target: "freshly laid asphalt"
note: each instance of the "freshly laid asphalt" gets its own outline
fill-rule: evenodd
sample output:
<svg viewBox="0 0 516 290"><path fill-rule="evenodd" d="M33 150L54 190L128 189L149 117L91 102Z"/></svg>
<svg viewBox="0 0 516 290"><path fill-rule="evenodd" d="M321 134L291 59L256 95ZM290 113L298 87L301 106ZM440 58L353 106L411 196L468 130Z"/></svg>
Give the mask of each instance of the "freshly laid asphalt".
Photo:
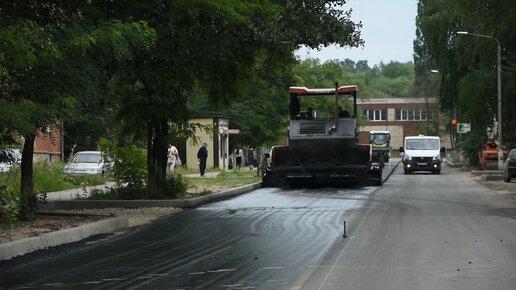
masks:
<svg viewBox="0 0 516 290"><path fill-rule="evenodd" d="M88 196L92 190L109 190L114 184L109 184L47 193L47 202L39 206L40 212L51 212L55 210L89 209L94 208L129 208L162 207L193 208L204 204L222 200L252 191L261 187L261 182L251 184L234 188L229 190L191 199L172 200L86 200L77 198ZM18 240L0 244L0 261L33 252L37 250L79 241L95 235L115 232L121 229L128 227L128 217L124 215L108 218L81 226L62 230L35 237ZM205 177L201 177L197 174L185 175L190 178L213 178L217 176L218 172L208 172ZM383 176L384 181L392 174L393 170L399 163L399 160L392 169Z"/></svg>
<svg viewBox="0 0 516 290"><path fill-rule="evenodd" d="M261 187L261 182L238 187L229 190L191 199L175 200L119 200L121 201L109 200L102 201L78 199L76 198L88 196L92 190L107 190L114 185L110 184L47 193L47 202L39 206L40 212L51 212L55 210L87 209L94 208L129 208L162 207L193 208L208 203L221 200L245 193ZM0 244L0 260L6 260L42 249L79 241L95 235L115 232L121 229L128 227L129 224L127 215L122 215L105 219L73 228L65 229L49 233L44 235L18 240ZM216 178L217 172L208 172L205 177L201 177L197 175L186 175L191 178Z"/></svg>

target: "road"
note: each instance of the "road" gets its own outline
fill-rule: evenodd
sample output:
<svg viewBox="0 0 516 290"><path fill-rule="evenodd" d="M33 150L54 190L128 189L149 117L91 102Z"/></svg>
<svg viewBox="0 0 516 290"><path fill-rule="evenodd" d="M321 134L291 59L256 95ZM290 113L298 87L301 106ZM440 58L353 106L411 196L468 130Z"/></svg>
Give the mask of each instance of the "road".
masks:
<svg viewBox="0 0 516 290"><path fill-rule="evenodd" d="M302 189L294 190L262 189L228 200L189 210L177 216L144 226L124 236L62 249L53 254L25 260L20 265L0 270L0 284L6 288L13 287L94 289L516 289L516 211L513 203L473 181L457 170L445 167L441 176L426 173L406 175L398 167L382 188L342 189ZM347 238L343 238L343 222L347 224Z"/></svg>
<svg viewBox="0 0 516 290"><path fill-rule="evenodd" d="M444 167L442 175L434 175L425 173L405 175L398 169L381 190L377 191L370 206L364 209L354 221L355 226L350 238L337 243L303 285L302 289L473 289L516 289L516 210L512 200L500 196L466 177L459 171Z"/></svg>

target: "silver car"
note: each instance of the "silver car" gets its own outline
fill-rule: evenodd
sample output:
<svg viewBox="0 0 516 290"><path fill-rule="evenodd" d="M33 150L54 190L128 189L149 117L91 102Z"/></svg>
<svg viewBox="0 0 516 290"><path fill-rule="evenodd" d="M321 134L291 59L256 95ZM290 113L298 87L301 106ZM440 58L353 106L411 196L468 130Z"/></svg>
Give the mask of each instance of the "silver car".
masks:
<svg viewBox="0 0 516 290"><path fill-rule="evenodd" d="M80 151L75 154L71 160L65 165L64 169L64 173L71 174L77 174L100 175L104 175L108 166L111 165L105 163L101 151Z"/></svg>

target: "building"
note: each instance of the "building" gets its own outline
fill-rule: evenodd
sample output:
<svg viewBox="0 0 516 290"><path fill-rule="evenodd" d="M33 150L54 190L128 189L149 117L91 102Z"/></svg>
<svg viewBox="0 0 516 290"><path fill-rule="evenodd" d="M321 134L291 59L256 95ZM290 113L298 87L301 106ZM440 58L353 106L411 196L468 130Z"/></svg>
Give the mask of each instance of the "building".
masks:
<svg viewBox="0 0 516 290"><path fill-rule="evenodd" d="M39 131L35 139L34 145L34 149L33 162L53 163L63 161L63 141L61 131L58 125L46 128Z"/></svg>
<svg viewBox="0 0 516 290"><path fill-rule="evenodd" d="M405 136L416 135L423 131L425 126L434 126L438 120L439 106L436 98L387 98L383 99L377 99L359 100L358 107L358 113L368 117L368 123L360 128L361 131L390 131L391 135L391 147L395 150L403 146L403 141Z"/></svg>
<svg viewBox="0 0 516 290"><path fill-rule="evenodd" d="M186 161L184 165L188 168L197 168L197 154L198 150L203 143L208 143L208 151L207 168L218 168L223 170L228 169L229 161L228 157L229 145L229 134L239 133L235 130L229 129L229 121L227 117L221 116L204 116L191 119L188 123L206 125L212 126L213 130L211 131L198 131L195 138L188 138L186 142Z"/></svg>

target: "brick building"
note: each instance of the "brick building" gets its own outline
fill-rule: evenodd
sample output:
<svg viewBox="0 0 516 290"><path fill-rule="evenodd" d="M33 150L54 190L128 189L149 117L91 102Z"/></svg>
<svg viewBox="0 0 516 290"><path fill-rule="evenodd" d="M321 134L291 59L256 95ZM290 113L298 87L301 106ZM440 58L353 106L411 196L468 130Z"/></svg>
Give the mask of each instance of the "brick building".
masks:
<svg viewBox="0 0 516 290"><path fill-rule="evenodd" d="M436 98L386 98L384 99L376 99L360 100L358 104L358 113L368 117L369 121L366 125L359 128L363 131L390 131L391 135L391 145L394 150L403 146L403 141L405 136L415 135L421 127L433 124L438 120L439 108Z"/></svg>
<svg viewBox="0 0 516 290"><path fill-rule="evenodd" d="M34 146L34 162L48 162L52 163L61 161L62 157L63 139L62 140L61 130L56 126L46 128L40 131L38 135L36 136Z"/></svg>

